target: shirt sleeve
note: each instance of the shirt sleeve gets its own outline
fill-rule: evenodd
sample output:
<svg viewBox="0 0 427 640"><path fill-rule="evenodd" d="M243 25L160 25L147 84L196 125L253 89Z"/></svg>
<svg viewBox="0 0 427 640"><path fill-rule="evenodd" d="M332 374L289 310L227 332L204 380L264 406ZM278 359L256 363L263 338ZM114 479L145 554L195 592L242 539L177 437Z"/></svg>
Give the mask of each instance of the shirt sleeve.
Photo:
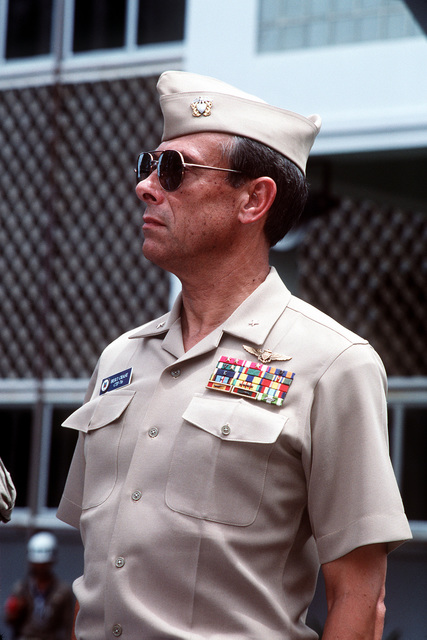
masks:
<svg viewBox="0 0 427 640"><path fill-rule="evenodd" d="M319 379L315 389L310 421L311 449L311 462L308 485L308 497L309 513L321 563L332 561L361 546L376 543L387 542L390 551L412 535L404 510L389 456L387 423L386 376L383 366L376 352L367 344L357 344L349 347L336 358Z"/></svg>
<svg viewBox="0 0 427 640"><path fill-rule="evenodd" d="M80 517L82 510L85 470L84 443L82 434L79 434L78 440L71 464L63 494L57 512L57 518L78 529L80 522Z"/></svg>
<svg viewBox="0 0 427 640"><path fill-rule="evenodd" d="M14 507L16 498L16 491L11 476L0 458L0 520L5 523L10 521L12 511Z"/></svg>
<svg viewBox="0 0 427 640"><path fill-rule="evenodd" d="M84 441L84 437L80 432L69 471L66 483L57 513L57 518L78 529L82 510L85 472ZM92 398L96 384L99 367L99 360L92 376L87 389L84 400L84 405Z"/></svg>

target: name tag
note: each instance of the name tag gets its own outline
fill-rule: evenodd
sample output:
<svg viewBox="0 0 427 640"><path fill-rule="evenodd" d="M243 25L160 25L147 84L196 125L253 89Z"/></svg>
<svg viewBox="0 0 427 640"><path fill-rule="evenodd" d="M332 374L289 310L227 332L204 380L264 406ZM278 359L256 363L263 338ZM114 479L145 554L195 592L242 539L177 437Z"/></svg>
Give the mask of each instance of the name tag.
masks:
<svg viewBox="0 0 427 640"><path fill-rule="evenodd" d="M101 384L100 395L102 395L110 391L112 391L127 385L130 384L132 375L132 368L130 368L115 374L103 379Z"/></svg>

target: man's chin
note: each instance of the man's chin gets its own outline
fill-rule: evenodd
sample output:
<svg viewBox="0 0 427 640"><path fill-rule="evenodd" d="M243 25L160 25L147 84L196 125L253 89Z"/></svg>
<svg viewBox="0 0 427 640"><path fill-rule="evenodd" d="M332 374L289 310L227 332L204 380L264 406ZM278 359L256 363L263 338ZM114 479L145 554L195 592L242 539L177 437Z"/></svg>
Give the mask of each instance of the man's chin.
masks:
<svg viewBox="0 0 427 640"><path fill-rule="evenodd" d="M153 264L166 270L169 270L168 266L170 262L170 260L166 251L158 246L158 244L145 239L142 246L142 252L145 258Z"/></svg>

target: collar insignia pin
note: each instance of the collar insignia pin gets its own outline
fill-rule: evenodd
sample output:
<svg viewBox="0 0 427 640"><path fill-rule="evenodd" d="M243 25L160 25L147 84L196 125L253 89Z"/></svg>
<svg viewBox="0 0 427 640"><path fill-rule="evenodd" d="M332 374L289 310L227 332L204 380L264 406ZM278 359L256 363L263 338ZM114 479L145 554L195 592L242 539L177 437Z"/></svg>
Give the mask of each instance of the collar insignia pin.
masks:
<svg viewBox="0 0 427 640"><path fill-rule="evenodd" d="M192 115L195 117L200 117L202 116L207 117L211 115L211 113L213 102L207 98L200 97L195 99L191 105Z"/></svg>
<svg viewBox="0 0 427 640"><path fill-rule="evenodd" d="M165 325L165 321L161 322L156 325L157 330L158 329L164 326Z"/></svg>
<svg viewBox="0 0 427 640"><path fill-rule="evenodd" d="M286 356L273 352L270 348L263 349L259 349L251 347L246 345L242 345L244 349L253 355L257 356L259 361L264 364L269 363L273 361L287 361L291 359L291 356Z"/></svg>

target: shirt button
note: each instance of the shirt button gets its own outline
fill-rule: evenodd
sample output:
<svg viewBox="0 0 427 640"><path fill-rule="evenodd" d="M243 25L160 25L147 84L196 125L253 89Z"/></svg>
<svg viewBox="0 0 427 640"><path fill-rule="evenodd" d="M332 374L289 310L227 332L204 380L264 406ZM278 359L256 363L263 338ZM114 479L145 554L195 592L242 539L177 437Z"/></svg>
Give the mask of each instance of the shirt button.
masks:
<svg viewBox="0 0 427 640"><path fill-rule="evenodd" d="M155 427L149 429L148 434L150 438L154 438L157 437L158 433L159 433L159 429Z"/></svg>
<svg viewBox="0 0 427 640"><path fill-rule="evenodd" d="M181 370L179 369L175 369L170 372L170 373L173 378L178 378L181 374Z"/></svg>
<svg viewBox="0 0 427 640"><path fill-rule="evenodd" d="M112 633L114 637L120 637L122 634L122 628L120 624L115 624L112 628Z"/></svg>
<svg viewBox="0 0 427 640"><path fill-rule="evenodd" d="M118 557L115 562L115 566L118 568L122 568L125 564L125 559L122 557Z"/></svg>
<svg viewBox="0 0 427 640"><path fill-rule="evenodd" d="M231 428L229 424L226 424L221 427L221 431L222 435L226 436L230 435L231 431Z"/></svg>
<svg viewBox="0 0 427 640"><path fill-rule="evenodd" d="M142 492L138 490L137 490L133 492L131 497L133 501L137 501L141 499L142 495Z"/></svg>

